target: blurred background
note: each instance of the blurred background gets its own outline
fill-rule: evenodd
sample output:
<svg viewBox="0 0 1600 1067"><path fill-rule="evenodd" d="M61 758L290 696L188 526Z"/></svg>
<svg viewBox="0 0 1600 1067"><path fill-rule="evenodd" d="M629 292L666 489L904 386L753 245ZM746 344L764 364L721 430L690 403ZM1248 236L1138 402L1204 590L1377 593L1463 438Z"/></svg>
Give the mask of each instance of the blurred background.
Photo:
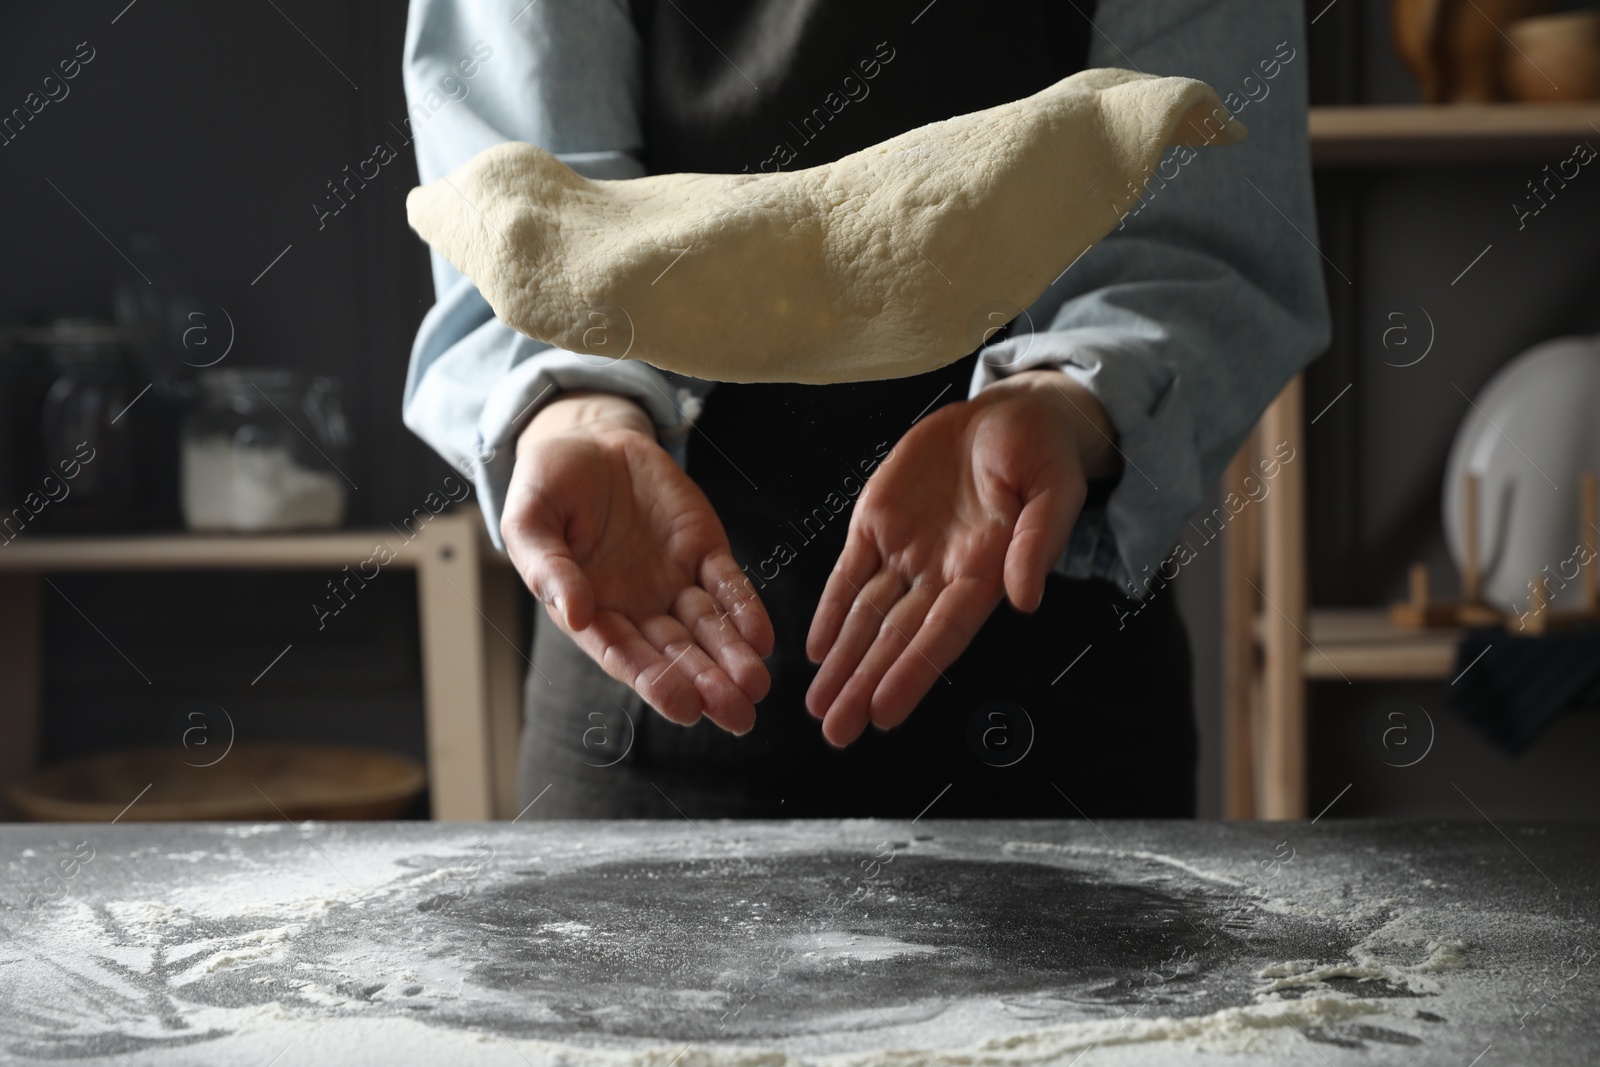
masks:
<svg viewBox="0 0 1600 1067"><path fill-rule="evenodd" d="M0 777L13 784L36 766L60 772L6 812L50 815L49 798L94 798L112 813L139 788L140 768L106 764L73 778L74 761L156 746L198 767L236 741L293 764L269 743L359 745L401 757L367 767L346 812L461 817L511 814L508 769L530 607L478 536L465 481L401 425L399 408L410 342L432 298L425 248L405 224L403 197L417 181L399 72L406 6L397 2L97 0L9 8L0 37L0 196L10 205L0 263ZM1559 657L1491 675L1502 704L1535 708L1521 733L1447 702L1464 685L1462 628L1528 612L1514 594L1535 574L1518 545L1584 538L1579 492L1547 505L1471 435L1503 409L1561 463L1576 480L1597 461L1592 421L1529 417L1528 388L1595 404L1600 303L1600 168L1587 166L1600 137L1600 15L1572 3L1314 1L1306 6L1320 235L1335 326L1333 345L1284 399L1276 425L1302 435L1296 482L1224 533L1233 549L1201 552L1175 584L1194 641L1202 740L1201 815L1317 814L1470 817L1472 801L1506 818L1600 817L1600 718L1583 712L1583 603L1576 592L1542 614ZM1495 400L1485 386L1531 347L1577 337L1530 380ZM1486 519L1463 538L1464 502L1446 523L1443 491L1470 475ZM1390 619L1389 604L1410 599L1423 626ZM1576 680L1555 696L1527 697L1551 678ZM1471 539L1482 583L1462 582Z"/></svg>

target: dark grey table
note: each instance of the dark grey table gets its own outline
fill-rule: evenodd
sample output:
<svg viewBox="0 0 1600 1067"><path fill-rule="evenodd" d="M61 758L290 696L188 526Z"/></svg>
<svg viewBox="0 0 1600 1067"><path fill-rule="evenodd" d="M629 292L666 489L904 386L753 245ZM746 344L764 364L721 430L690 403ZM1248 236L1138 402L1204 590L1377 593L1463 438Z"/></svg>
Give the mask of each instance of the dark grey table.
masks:
<svg viewBox="0 0 1600 1067"><path fill-rule="evenodd" d="M1567 825L1337 823L893 822L654 823L1 826L0 1055L14 1061L152 1064L456 1063L589 1067L876 1067L1018 1067L1156 1062L1457 1065L1588 1064L1600 1060L1599 959L1600 827Z"/></svg>

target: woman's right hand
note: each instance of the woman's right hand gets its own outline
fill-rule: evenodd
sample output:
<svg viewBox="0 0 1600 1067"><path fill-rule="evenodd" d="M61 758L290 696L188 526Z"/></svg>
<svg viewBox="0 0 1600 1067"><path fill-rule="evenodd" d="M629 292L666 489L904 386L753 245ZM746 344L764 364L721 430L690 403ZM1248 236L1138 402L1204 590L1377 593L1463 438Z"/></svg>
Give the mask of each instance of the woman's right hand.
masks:
<svg viewBox="0 0 1600 1067"><path fill-rule="evenodd" d="M612 677L630 686L670 721L691 726L702 714L729 731L742 734L754 724L754 703L766 695L771 679L761 658L773 652L773 625L753 588L733 558L726 533L705 495L656 441L650 417L634 402L609 394L573 392L543 408L521 434L500 528L512 562L552 620Z"/></svg>

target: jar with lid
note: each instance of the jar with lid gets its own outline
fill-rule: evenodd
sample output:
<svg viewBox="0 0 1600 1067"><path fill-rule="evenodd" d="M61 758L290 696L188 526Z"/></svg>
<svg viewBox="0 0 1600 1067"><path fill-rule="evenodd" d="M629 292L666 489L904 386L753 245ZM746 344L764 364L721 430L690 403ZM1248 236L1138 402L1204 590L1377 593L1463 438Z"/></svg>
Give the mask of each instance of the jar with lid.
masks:
<svg viewBox="0 0 1600 1067"><path fill-rule="evenodd" d="M348 462L349 434L335 378L307 376L291 369L212 369L199 375L200 400L183 427L181 495L186 524L193 530L250 532L337 527L345 512L347 479L341 468Z"/></svg>

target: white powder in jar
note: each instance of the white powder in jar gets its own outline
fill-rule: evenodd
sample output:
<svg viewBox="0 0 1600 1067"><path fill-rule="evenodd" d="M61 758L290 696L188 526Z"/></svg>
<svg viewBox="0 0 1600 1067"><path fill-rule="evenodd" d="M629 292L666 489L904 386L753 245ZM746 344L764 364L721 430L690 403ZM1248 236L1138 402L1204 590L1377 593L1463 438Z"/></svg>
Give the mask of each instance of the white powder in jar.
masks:
<svg viewBox="0 0 1600 1067"><path fill-rule="evenodd" d="M195 530L252 532L338 526L344 515L345 489L336 473L309 469L296 462L288 447L239 447L227 436L186 439L182 457L182 502L187 526Z"/></svg>

